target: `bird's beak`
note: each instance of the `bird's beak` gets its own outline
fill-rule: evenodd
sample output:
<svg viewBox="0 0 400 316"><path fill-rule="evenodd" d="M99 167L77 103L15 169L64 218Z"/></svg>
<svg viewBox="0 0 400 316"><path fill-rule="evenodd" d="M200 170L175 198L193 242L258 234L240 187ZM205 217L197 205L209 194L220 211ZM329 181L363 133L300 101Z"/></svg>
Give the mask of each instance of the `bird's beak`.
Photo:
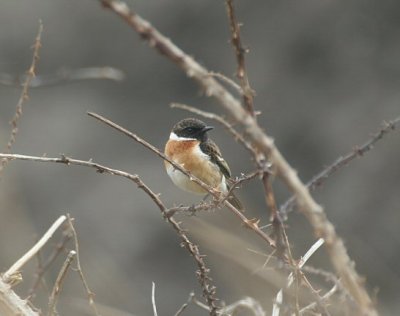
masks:
<svg viewBox="0 0 400 316"><path fill-rule="evenodd" d="M214 129L214 127L212 126L206 126L200 131L203 133L204 133L210 130Z"/></svg>

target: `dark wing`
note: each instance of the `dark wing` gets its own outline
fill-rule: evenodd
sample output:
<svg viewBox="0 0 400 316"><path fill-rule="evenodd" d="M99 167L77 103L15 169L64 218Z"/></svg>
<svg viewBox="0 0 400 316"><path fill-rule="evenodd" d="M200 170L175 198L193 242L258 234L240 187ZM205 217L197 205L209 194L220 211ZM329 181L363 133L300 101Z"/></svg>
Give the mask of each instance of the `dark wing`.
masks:
<svg viewBox="0 0 400 316"><path fill-rule="evenodd" d="M226 179L229 179L231 176L231 172L228 165L224 159L223 159L220 151L217 145L211 140L203 141L200 145L201 150L205 153L210 156L210 160L216 164L217 164Z"/></svg>

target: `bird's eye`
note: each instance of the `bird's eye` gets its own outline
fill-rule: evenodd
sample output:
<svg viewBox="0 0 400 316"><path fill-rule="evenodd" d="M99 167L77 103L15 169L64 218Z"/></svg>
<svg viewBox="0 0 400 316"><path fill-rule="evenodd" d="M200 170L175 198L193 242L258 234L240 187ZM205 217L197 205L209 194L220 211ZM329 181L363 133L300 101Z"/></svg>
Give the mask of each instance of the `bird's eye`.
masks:
<svg viewBox="0 0 400 316"><path fill-rule="evenodd" d="M195 131L194 128L190 127L186 127L188 128L185 128L185 131L189 133L193 133Z"/></svg>

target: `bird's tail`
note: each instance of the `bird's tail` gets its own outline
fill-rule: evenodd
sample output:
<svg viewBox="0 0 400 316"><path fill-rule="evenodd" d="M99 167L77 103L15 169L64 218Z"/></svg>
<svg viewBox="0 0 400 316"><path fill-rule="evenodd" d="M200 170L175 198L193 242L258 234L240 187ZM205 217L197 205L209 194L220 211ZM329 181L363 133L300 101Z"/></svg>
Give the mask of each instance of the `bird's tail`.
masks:
<svg viewBox="0 0 400 316"><path fill-rule="evenodd" d="M236 196L232 191L229 195L229 197L227 199L231 204L239 210L242 211L244 211L244 209L243 205L239 199Z"/></svg>

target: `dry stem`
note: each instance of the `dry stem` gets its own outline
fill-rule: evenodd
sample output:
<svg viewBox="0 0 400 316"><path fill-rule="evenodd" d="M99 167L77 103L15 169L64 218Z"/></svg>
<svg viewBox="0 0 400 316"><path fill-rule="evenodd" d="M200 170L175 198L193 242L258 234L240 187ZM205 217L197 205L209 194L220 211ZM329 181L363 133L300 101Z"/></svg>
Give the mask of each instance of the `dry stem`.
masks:
<svg viewBox="0 0 400 316"><path fill-rule="evenodd" d="M68 270L77 254L74 250L71 250L68 255L62 267L59 272L55 283L49 299L49 304L48 315L50 316L57 315L56 308L56 306L60 292L61 292L62 286Z"/></svg>
<svg viewBox="0 0 400 316"><path fill-rule="evenodd" d="M2 275L3 282L12 282L13 276L20 271L20 270L32 257L36 255L41 248L46 244L53 235L55 231L59 228L66 219L66 216L63 215L58 218L48 230L36 244L16 262Z"/></svg>
<svg viewBox="0 0 400 316"><path fill-rule="evenodd" d="M103 67L91 67L74 69L62 68L53 74L41 75L37 75L30 80L29 87L32 88L36 88L55 85L83 80L105 80L122 81L125 77L124 73L120 70L112 67L105 66ZM7 86L12 86L19 85L24 86L27 77L26 75L18 77L5 73L0 73L0 84Z"/></svg>

